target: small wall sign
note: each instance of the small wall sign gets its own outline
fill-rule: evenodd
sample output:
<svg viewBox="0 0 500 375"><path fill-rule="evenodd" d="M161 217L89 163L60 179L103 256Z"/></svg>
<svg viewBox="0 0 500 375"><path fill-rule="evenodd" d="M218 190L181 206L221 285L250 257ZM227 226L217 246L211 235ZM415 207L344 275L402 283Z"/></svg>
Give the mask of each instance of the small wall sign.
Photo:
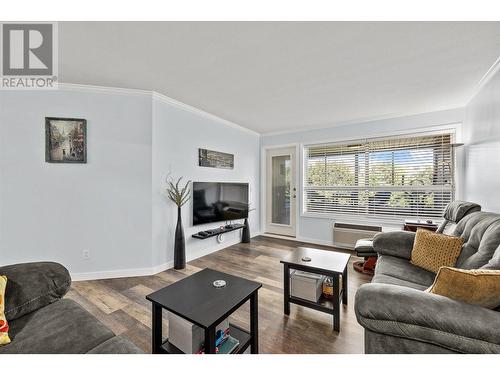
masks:
<svg viewBox="0 0 500 375"><path fill-rule="evenodd" d="M225 169L234 169L234 155L232 154L215 151L199 148L199 166L204 167L218 168Z"/></svg>

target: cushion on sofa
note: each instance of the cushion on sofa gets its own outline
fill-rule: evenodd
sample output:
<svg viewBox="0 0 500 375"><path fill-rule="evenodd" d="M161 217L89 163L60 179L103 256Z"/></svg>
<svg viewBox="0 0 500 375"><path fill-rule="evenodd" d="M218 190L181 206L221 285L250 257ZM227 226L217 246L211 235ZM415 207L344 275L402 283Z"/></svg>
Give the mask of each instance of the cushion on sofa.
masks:
<svg viewBox="0 0 500 375"><path fill-rule="evenodd" d="M500 306L500 270L464 270L448 267L442 267L437 274L434 282L429 289L430 293L441 295L455 300L462 301L466 303L478 305L490 309L494 309Z"/></svg>
<svg viewBox="0 0 500 375"><path fill-rule="evenodd" d="M66 354L75 354L86 353L114 336L112 332L78 304L70 299L63 299L10 322L10 330L12 342L8 345L0 347L0 353L24 353L55 354L59 353Z"/></svg>
<svg viewBox="0 0 500 375"><path fill-rule="evenodd" d="M463 238L446 235L419 228L416 234L411 257L411 263L419 267L432 272L437 273L440 267L445 266L454 266L460 254L463 242Z"/></svg>
<svg viewBox="0 0 500 375"><path fill-rule="evenodd" d="M494 256L497 249L500 244L500 215L496 213L484 212L475 212L468 215L461 220L452 235L464 237L464 244L460 255L455 266L464 269L477 269L487 265ZM490 266L489 269L495 269Z"/></svg>
<svg viewBox="0 0 500 375"><path fill-rule="evenodd" d="M430 286L434 281L435 277L435 273L430 272L414 265L408 260L387 255L381 255L378 260L375 272L375 277L373 281L378 282L381 280L390 280L386 278L378 278L379 281L376 281L379 276L383 275L391 277L405 282L422 286L423 287L415 288L423 290ZM402 285L405 283L398 283L395 285ZM391 284L395 284L394 282L390 282Z"/></svg>
<svg viewBox="0 0 500 375"><path fill-rule="evenodd" d="M485 269L500 270L500 246L498 246L494 252L493 255L486 265L482 266L481 269Z"/></svg>
<svg viewBox="0 0 500 375"><path fill-rule="evenodd" d="M3 275L0 275L0 346L5 345L10 343L9 332L9 327L6 317L5 319L4 308L5 292L7 281L7 277Z"/></svg>
<svg viewBox="0 0 500 375"><path fill-rule="evenodd" d="M375 274L373 278L372 279L371 283L380 284L386 284L400 286L408 287L409 288L423 291L427 289L429 287L428 286L415 283L397 278L393 276L390 276L382 274Z"/></svg>
<svg viewBox="0 0 500 375"><path fill-rule="evenodd" d="M413 248L415 233L407 231L397 231L393 232L385 232L379 233L374 236L373 241L374 250L379 254L394 256L406 259L411 259L411 253Z"/></svg>
<svg viewBox="0 0 500 375"><path fill-rule="evenodd" d="M30 313L58 300L69 290L71 283L71 279L68 270L60 264L52 262L37 262L35 263L28 263L18 264L0 267L0 275L7 275L8 281L6 290L5 313L8 322Z"/></svg>
<svg viewBox="0 0 500 375"><path fill-rule="evenodd" d="M481 210L481 206L477 204L472 202L460 201L456 200L448 204L444 211L443 216L444 220L454 223L458 223L461 220L467 215L473 212L477 212Z"/></svg>
<svg viewBox="0 0 500 375"><path fill-rule="evenodd" d="M396 336L446 348L459 353L500 353L500 330L491 328L500 326L500 314L496 311L468 304L445 297L400 286L371 283L362 285L357 291L355 299L355 311L358 322L367 330L391 336ZM437 352L432 350L428 352Z"/></svg>

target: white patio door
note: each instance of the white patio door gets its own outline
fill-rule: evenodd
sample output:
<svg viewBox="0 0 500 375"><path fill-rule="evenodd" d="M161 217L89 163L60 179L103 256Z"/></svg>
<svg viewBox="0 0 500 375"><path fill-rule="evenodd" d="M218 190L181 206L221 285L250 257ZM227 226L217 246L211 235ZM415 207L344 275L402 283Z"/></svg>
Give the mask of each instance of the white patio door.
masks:
<svg viewBox="0 0 500 375"><path fill-rule="evenodd" d="M277 149L268 149L266 155L266 226L265 231L269 233L290 236L295 236L296 232L296 227L297 187L295 186L296 166L296 151L295 147L288 147Z"/></svg>

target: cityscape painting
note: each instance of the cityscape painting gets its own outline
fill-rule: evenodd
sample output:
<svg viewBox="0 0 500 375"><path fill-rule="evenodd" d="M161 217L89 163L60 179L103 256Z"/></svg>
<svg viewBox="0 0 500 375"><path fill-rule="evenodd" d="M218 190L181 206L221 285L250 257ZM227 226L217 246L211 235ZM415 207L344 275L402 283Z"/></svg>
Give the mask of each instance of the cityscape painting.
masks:
<svg viewBox="0 0 500 375"><path fill-rule="evenodd" d="M226 169L234 169L234 155L232 154L215 151L199 148L199 166Z"/></svg>
<svg viewBox="0 0 500 375"><path fill-rule="evenodd" d="M86 142L86 119L60 118L53 118L45 117L46 135L46 162L57 163L86 163L87 159Z"/></svg>

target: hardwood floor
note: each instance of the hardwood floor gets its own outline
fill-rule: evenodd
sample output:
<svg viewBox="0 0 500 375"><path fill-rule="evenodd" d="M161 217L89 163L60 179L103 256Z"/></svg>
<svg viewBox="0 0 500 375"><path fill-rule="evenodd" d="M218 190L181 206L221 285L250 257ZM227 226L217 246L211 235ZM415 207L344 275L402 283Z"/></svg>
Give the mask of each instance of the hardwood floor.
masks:
<svg viewBox="0 0 500 375"><path fill-rule="evenodd" d="M150 293L207 267L260 282L264 285L259 292L259 345L260 353L363 353L363 330L356 320L353 308L354 304L354 296L359 286L370 281L371 277L355 272L352 268L352 262L359 259L352 255L349 267L349 306L342 306L340 334L333 330L332 316L292 304L290 316L283 315L283 268L279 260L299 245L332 250L332 248L260 236L252 239L251 244L238 244L189 262L185 270L179 271L171 269L152 276L74 282L68 297L78 302L117 335L125 336L146 352L151 353L151 306L144 296ZM245 328L249 329L249 307L248 303L231 316L232 321ZM168 332L168 323L164 318L164 332Z"/></svg>

